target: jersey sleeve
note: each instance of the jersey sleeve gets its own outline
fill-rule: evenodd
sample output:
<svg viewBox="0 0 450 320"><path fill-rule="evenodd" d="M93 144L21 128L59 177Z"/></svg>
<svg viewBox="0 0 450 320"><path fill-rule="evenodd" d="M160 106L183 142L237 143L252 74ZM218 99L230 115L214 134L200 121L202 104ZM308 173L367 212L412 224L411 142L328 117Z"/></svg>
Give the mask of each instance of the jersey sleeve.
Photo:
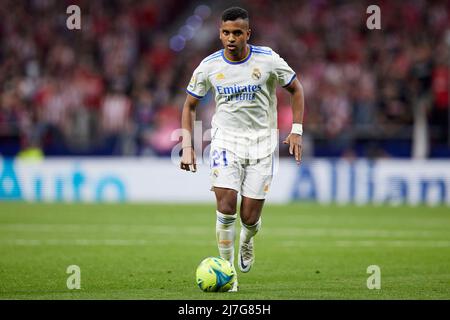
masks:
<svg viewBox="0 0 450 320"><path fill-rule="evenodd" d="M278 55L277 53L273 52L273 71L276 78L278 82L281 86L286 87L292 83L296 76L296 74L283 58Z"/></svg>
<svg viewBox="0 0 450 320"><path fill-rule="evenodd" d="M198 99L202 98L206 95L210 88L210 84L207 75L207 71L204 64L200 64L194 71L190 81L186 89L187 93L193 96Z"/></svg>

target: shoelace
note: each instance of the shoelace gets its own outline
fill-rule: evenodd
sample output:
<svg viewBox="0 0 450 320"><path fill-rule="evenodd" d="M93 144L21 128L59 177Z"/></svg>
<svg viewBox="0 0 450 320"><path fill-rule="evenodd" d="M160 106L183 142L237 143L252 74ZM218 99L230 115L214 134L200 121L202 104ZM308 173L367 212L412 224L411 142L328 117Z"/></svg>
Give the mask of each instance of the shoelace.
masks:
<svg viewBox="0 0 450 320"><path fill-rule="evenodd" d="M242 248L245 250L242 250L242 252L244 260L250 260L252 257L252 251L253 247L252 243L244 243L246 242L242 243Z"/></svg>

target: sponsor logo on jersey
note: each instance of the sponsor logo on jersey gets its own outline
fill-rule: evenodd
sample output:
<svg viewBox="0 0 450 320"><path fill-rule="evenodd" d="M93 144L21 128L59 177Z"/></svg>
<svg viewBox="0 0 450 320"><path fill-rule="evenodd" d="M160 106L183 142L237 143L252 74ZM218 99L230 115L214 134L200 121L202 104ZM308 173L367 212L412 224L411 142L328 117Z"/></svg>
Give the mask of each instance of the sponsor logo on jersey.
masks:
<svg viewBox="0 0 450 320"><path fill-rule="evenodd" d="M218 73L216 76L216 80L223 80L225 77L223 73Z"/></svg>
<svg viewBox="0 0 450 320"><path fill-rule="evenodd" d="M234 84L233 86L223 86L217 85L216 90L217 94L225 96L226 101L236 101L251 100L249 101L255 100L256 96L256 92L262 91L262 86L258 84L238 85Z"/></svg>

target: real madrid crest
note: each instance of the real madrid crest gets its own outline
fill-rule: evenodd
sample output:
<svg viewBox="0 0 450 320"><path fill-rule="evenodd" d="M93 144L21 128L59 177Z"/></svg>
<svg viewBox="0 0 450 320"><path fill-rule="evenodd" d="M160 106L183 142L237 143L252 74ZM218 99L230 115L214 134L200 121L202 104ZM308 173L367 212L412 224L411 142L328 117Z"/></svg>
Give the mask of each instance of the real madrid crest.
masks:
<svg viewBox="0 0 450 320"><path fill-rule="evenodd" d="M252 74L252 78L255 80L259 80L261 77L261 72L259 68L254 68Z"/></svg>

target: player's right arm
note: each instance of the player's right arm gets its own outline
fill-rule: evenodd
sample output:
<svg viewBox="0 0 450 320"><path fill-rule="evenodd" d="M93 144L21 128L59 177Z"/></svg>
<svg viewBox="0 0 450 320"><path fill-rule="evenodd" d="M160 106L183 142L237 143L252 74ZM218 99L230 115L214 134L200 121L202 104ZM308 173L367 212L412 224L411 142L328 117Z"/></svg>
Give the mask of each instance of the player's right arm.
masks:
<svg viewBox="0 0 450 320"><path fill-rule="evenodd" d="M189 94L188 93L183 107L181 124L182 126L182 154L180 166L181 170L196 172L196 163L195 152L193 146L193 141L192 137L193 125L195 119L196 113L196 108L200 100Z"/></svg>
<svg viewBox="0 0 450 320"><path fill-rule="evenodd" d="M205 64L201 63L194 71L186 91L187 95L183 108L182 115L182 156L180 166L181 169L187 171L196 172L196 163L195 154L193 146L192 132L196 113L196 108L200 101L207 93L210 87L210 84L207 76L208 70Z"/></svg>

